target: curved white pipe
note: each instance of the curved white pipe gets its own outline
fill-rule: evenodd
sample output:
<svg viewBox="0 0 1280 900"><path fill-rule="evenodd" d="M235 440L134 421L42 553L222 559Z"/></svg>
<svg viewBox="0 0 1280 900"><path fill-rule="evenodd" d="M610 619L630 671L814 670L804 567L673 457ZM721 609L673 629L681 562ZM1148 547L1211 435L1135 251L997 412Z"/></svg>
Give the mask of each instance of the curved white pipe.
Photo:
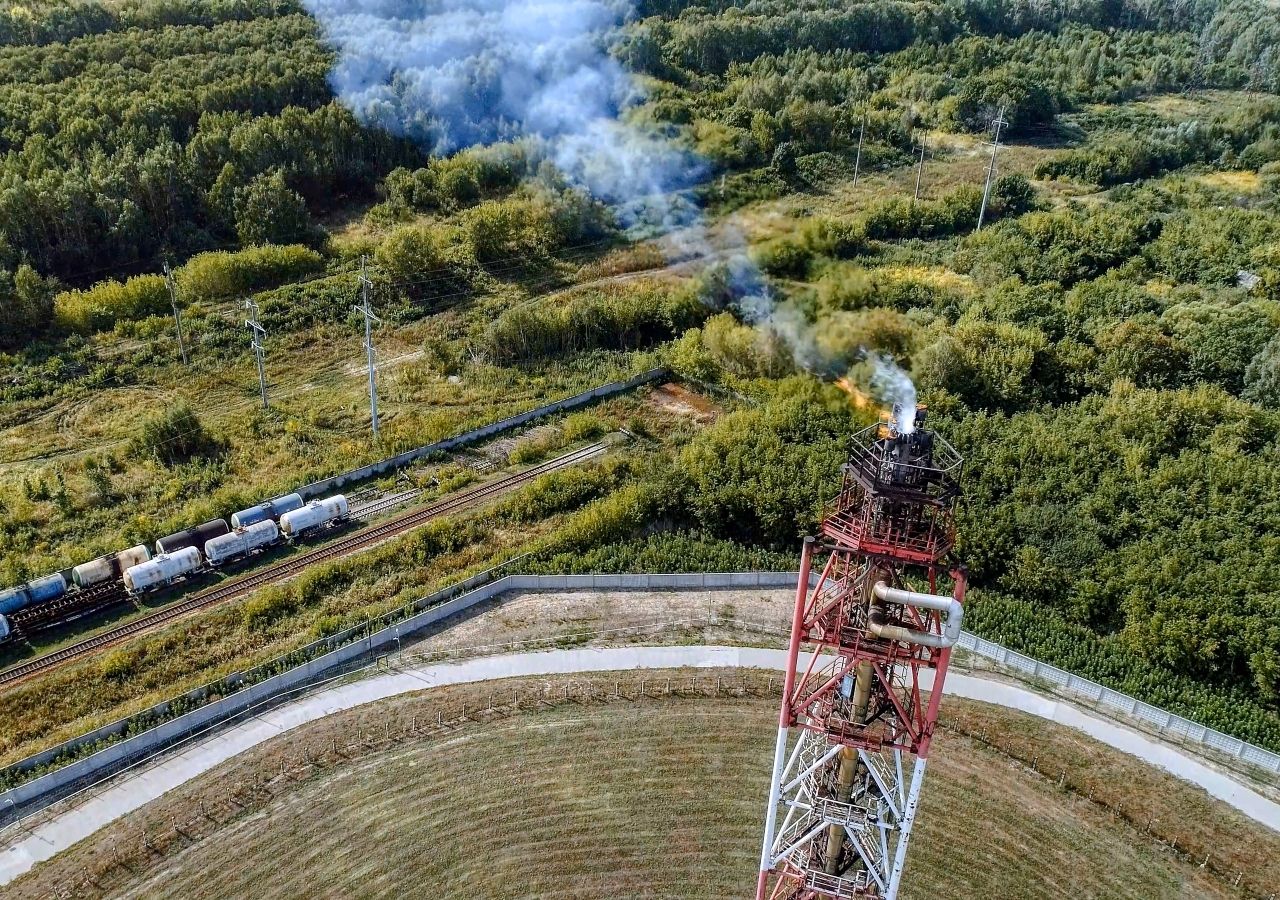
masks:
<svg viewBox="0 0 1280 900"><path fill-rule="evenodd" d="M964 606L956 599L949 596L928 594L889 587L885 581L878 581L874 587L874 596L882 602L937 611L946 615L942 634L933 634L881 622L874 603L868 619L868 628L875 636L936 648L952 647L959 639L961 632Z"/></svg>

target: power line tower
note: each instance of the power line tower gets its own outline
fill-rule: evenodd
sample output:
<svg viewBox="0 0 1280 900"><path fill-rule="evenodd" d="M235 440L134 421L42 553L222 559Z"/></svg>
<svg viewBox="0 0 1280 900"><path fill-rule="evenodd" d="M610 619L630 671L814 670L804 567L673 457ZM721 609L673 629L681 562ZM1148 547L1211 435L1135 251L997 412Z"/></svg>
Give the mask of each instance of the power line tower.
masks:
<svg viewBox="0 0 1280 900"><path fill-rule="evenodd" d="M860 128L857 149L855 159L855 169L854 169L852 186L856 188L859 176L860 166L868 114L865 108Z"/></svg>
<svg viewBox="0 0 1280 900"><path fill-rule="evenodd" d="M917 169L913 199L913 203L919 199L921 188L926 149L922 140L918 149L920 154Z"/></svg>
<svg viewBox="0 0 1280 900"><path fill-rule="evenodd" d="M986 175L979 215L975 230L980 230L982 226L996 169L996 159L998 150L1000 146L1000 137L1001 129L1009 124L1004 119L1004 105L999 111L993 123L993 140L991 144L991 155L988 167L986 169Z"/></svg>
<svg viewBox="0 0 1280 900"><path fill-rule="evenodd" d="M381 320L372 312L370 304L370 290L373 285L366 272L365 258L362 256L359 280L361 304L352 308L364 317L365 335L364 345L367 355L367 359L371 413L371 424L373 439L376 443L379 437L379 421L376 379L376 356L372 338L372 326L374 322L381 324Z"/></svg>
<svg viewBox="0 0 1280 900"><path fill-rule="evenodd" d="M189 365L185 344L174 276L167 258L163 266L164 275L170 299L175 322L177 337L181 359L184 365Z"/></svg>
<svg viewBox="0 0 1280 900"><path fill-rule="evenodd" d="M245 326L249 329L251 338L251 347L255 355L260 385L262 404L264 409L269 409L267 387L264 362L265 350L263 342L266 336L265 329L259 324L259 306L251 299L245 298L244 307L249 312L249 317L245 322Z"/></svg>
<svg viewBox="0 0 1280 900"><path fill-rule="evenodd" d="M944 563L954 544L954 505L960 490L961 458L942 437L923 428L924 410L895 409L892 419L856 433L841 492L823 520L820 548L812 537L804 542L774 758L756 899L873 898L896 900L952 647L960 637L966 577L962 566ZM909 571L927 583L929 594L905 587ZM952 594L937 595L939 576L949 572Z"/></svg>

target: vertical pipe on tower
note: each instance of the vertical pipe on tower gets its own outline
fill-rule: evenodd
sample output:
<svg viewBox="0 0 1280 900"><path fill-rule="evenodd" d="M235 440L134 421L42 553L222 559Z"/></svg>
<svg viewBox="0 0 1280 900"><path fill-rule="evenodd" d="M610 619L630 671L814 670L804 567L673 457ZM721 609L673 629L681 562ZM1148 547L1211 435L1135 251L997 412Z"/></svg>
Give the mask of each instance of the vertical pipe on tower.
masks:
<svg viewBox="0 0 1280 900"><path fill-rule="evenodd" d="M839 803L848 803L851 797L857 771L857 753L853 748L846 746L840 749L835 798ZM844 824L833 824L829 826L825 867L826 874L837 875L841 872L841 850L844 841L845 829Z"/></svg>
<svg viewBox="0 0 1280 900"><path fill-rule="evenodd" d="M946 675L948 671L952 648L948 647L942 650L934 674L925 721L930 723L930 728L923 734L918 752L919 758L924 759L928 755L933 732L932 724L937 721ZM955 585L952 596L963 604L967 587L967 574L964 568L960 567L951 572Z"/></svg>
<svg viewBox="0 0 1280 900"><path fill-rule="evenodd" d="M784 683L768 804L756 900L764 900L769 872L772 867L771 851L773 846L784 761L789 728L792 722L791 697L794 690L799 650L803 635L802 631L805 603L808 596L813 544L816 540L811 536L806 536L803 543L788 654L788 662Z"/></svg>

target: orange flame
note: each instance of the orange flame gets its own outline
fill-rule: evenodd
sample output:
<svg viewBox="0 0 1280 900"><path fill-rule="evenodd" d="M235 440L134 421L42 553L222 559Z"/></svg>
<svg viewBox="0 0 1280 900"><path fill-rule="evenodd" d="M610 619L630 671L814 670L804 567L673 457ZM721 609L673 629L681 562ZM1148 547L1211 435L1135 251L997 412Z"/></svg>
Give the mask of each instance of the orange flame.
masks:
<svg viewBox="0 0 1280 900"><path fill-rule="evenodd" d="M852 403L855 408L862 410L878 406L874 400L850 381L847 377L842 377L835 380L835 385L849 395Z"/></svg>

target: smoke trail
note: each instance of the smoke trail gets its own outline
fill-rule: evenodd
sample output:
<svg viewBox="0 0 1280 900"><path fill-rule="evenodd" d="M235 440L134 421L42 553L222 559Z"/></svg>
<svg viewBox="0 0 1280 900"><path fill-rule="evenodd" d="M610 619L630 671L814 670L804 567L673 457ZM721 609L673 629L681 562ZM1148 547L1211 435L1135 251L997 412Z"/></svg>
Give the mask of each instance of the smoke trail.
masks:
<svg viewBox="0 0 1280 900"><path fill-rule="evenodd" d="M638 84L608 52L621 27L634 13L629 0L302 0L340 55L330 80L338 97L364 122L410 138L442 156L475 145L520 139L535 139L570 181L612 205L622 225L665 234L683 257L725 257L733 305L744 320L783 339L801 368L830 378L846 370L851 360L833 360L816 338L814 327L795 306L777 303L770 288L746 254L746 242L732 231L722 231L714 248L698 211L675 193L702 180L706 165L659 134L624 122L625 111L644 99ZM914 387L905 373L884 357L875 368L882 396L914 405Z"/></svg>
<svg viewBox="0 0 1280 900"><path fill-rule="evenodd" d="M340 54L330 80L338 97L364 122L410 138L442 156L473 145L532 137L544 143L557 167L573 182L615 206L624 225L643 223L667 230L694 222L696 212L667 198L671 191L696 183L703 175L701 163L660 136L622 123L621 115L644 97L635 80L607 53L620 25L633 13L627 0L303 0Z"/></svg>

